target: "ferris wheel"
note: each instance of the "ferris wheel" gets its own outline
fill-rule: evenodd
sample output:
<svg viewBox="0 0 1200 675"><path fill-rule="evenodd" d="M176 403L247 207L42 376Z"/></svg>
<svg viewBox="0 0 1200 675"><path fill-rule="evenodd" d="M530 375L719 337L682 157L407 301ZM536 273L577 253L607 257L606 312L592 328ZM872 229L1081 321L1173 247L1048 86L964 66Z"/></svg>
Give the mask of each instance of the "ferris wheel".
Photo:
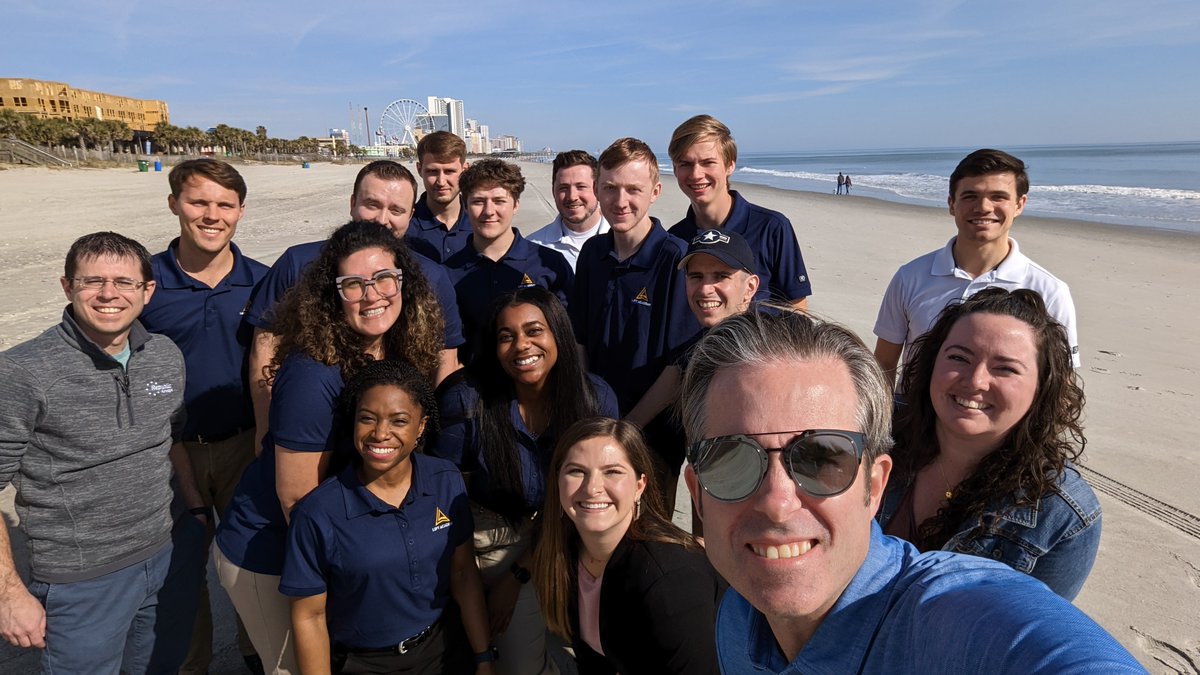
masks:
<svg viewBox="0 0 1200 675"><path fill-rule="evenodd" d="M387 145L403 145L415 147L420 137L435 130L433 120L425 106L413 99L400 99L390 103L381 115L379 127L376 133L378 142Z"/></svg>

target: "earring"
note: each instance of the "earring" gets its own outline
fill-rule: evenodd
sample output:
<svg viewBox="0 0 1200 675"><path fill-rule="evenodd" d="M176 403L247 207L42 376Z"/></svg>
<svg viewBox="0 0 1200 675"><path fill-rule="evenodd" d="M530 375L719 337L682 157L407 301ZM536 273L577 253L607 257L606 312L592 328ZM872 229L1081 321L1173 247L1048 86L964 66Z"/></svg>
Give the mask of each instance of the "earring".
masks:
<svg viewBox="0 0 1200 675"><path fill-rule="evenodd" d="M640 518L641 510L641 501L640 499L635 502L635 520Z"/></svg>

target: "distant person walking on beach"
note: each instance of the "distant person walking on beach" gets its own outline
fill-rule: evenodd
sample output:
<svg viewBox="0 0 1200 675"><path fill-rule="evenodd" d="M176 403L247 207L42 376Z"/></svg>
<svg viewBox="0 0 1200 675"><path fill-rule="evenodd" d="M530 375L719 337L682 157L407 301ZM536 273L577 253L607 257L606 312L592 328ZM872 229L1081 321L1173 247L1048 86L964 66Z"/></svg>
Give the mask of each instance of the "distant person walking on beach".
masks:
<svg viewBox="0 0 1200 675"><path fill-rule="evenodd" d="M177 673L188 650L204 566L204 531L209 517L193 480L191 466L180 439L183 430L185 367L180 350L166 337L149 333L137 319L155 291L150 254L140 243L110 231L81 236L68 251L61 285L69 302L58 325L0 355L0 489L15 483L17 511L31 551L31 580L27 589L14 568L7 525L0 522L0 636L15 646L41 649L41 671L48 673Z"/></svg>
<svg viewBox="0 0 1200 675"><path fill-rule="evenodd" d="M599 209L596 190L599 166L596 158L583 150L572 150L559 153L554 160L552 168L552 186L555 202L559 215L550 223L527 238L531 241L562 253L574 271L582 245L593 236L607 232L610 228Z"/></svg>
<svg viewBox="0 0 1200 675"><path fill-rule="evenodd" d="M668 148L678 186L691 203L685 217L669 229L670 233L686 242L691 242L699 232L710 229L737 232L746 240L755 256L754 268L761 280L755 299L760 301L769 299L789 303L800 309L806 308L811 287L801 251L792 224L783 214L750 203L730 187L729 179L736 167L737 148L728 126L708 115L698 115L684 122L674 132Z"/></svg>
<svg viewBox="0 0 1200 675"><path fill-rule="evenodd" d="M908 346L928 331L946 305L953 301L962 300L987 287L997 286L1010 290L1028 288L1041 294L1049 313L1066 328L1074 366L1079 367L1078 343L1074 306L1068 285L1022 254L1016 241L1008 236L1014 222L1026 205L1029 182L1025 164L1019 159L1000 150L982 149L970 154L959 163L950 177L948 204L958 232L944 247L921 256L902 266L893 277L884 295L874 329L877 340L875 355L886 376L892 378Z"/></svg>
<svg viewBox="0 0 1200 675"><path fill-rule="evenodd" d="M837 185L836 194L841 195L845 186L846 182L846 178L840 171L837 177Z"/></svg>
<svg viewBox="0 0 1200 675"><path fill-rule="evenodd" d="M256 457L254 413L244 375L253 328L243 321L243 314L256 285L267 272L268 267L244 255L232 240L243 215L247 187L242 177L230 164L209 158L184 161L172 168L168 178L171 189L167 204L179 221L180 235L152 259L156 290L139 320L148 331L168 336L182 350L187 370L184 397L187 415L182 438L205 507L223 515L244 469ZM212 659L213 628L207 584L202 584L191 649L180 674L207 673ZM253 664L259 663L245 629L238 623L238 647L244 659ZM216 523L209 519L209 538Z"/></svg>
<svg viewBox="0 0 1200 675"><path fill-rule="evenodd" d="M459 178L467 166L465 141L450 132L438 131L424 136L417 144L417 172L424 184L425 192L417 202L406 238L413 250L441 264L465 246L472 229L460 199Z"/></svg>
<svg viewBox="0 0 1200 675"><path fill-rule="evenodd" d="M844 178L844 182L845 190L846 194L849 195L851 190L852 185L852 181L851 177L848 173Z"/></svg>

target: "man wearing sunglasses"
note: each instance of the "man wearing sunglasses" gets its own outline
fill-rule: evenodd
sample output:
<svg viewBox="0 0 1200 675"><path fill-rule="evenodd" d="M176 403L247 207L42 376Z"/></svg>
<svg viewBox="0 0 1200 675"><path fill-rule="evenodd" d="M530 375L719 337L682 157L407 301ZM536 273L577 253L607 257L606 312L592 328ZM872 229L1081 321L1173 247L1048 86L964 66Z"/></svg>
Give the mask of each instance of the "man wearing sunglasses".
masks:
<svg viewBox="0 0 1200 675"><path fill-rule="evenodd" d="M871 353L849 330L794 312L747 312L728 319L713 328L695 348L684 379L683 420L689 444L685 476L696 510L704 520L706 554L731 586L718 613L717 642L722 672L911 672L934 673L1003 672L1145 672L1136 661L1094 622L1036 580L989 559L942 552L921 554L907 542L884 536L873 518L890 472L890 389Z"/></svg>

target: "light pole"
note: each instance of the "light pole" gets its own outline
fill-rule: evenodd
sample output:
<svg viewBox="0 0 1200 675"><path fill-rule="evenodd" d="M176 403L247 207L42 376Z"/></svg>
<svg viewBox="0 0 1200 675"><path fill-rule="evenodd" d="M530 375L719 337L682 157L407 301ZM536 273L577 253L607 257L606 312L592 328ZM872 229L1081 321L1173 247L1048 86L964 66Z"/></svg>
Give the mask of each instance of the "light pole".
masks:
<svg viewBox="0 0 1200 675"><path fill-rule="evenodd" d="M371 146L371 133L368 112L368 108L364 106L363 110L364 112L364 119L366 126L366 130L367 134L366 141L364 147Z"/></svg>

